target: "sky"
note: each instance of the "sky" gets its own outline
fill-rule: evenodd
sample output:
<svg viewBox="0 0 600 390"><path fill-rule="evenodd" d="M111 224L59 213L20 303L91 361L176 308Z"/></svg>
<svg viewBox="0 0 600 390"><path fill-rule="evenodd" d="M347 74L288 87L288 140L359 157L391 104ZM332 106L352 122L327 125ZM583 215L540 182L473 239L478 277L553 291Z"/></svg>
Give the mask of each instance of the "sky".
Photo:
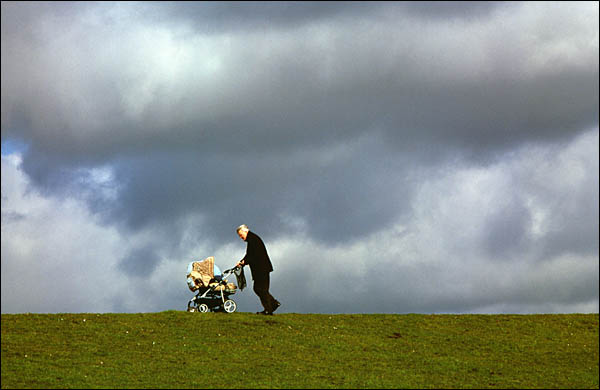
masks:
<svg viewBox="0 0 600 390"><path fill-rule="evenodd" d="M220 269L230 268L245 255L246 245L236 234L236 227L245 223L264 240L272 263L271 292L282 304L280 313L597 313L599 308L599 2L31 2L1 2L1 313L123 312L127 313L184 310L192 295L186 284L187 263L213 256ZM263 310L251 286L233 296L241 312Z"/></svg>

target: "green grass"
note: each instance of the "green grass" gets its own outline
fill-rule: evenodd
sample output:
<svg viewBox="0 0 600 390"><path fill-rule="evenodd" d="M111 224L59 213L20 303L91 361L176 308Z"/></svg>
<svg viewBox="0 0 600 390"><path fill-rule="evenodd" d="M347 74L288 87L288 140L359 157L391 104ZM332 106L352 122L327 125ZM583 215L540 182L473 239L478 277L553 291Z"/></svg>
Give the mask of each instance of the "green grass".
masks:
<svg viewBox="0 0 600 390"><path fill-rule="evenodd" d="M2 314L1 319L1 354L2 388L434 388L599 388L598 314L532 315L497 315L283 314L272 316L259 316L249 313L194 313L167 311L156 313L121 314Z"/></svg>

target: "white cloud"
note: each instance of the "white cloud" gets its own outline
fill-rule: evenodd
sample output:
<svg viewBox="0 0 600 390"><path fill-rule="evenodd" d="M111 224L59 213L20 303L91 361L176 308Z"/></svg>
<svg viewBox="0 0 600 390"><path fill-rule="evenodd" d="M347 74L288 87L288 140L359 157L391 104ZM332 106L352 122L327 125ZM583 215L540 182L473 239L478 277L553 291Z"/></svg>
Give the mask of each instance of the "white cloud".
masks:
<svg viewBox="0 0 600 390"><path fill-rule="evenodd" d="M123 243L115 229L99 226L84 205L73 199L56 199L44 197L31 187L27 178L20 169L20 157L14 154L2 156L2 312L29 312L110 311L112 307L111 300L126 284L126 280L114 270L115 262L122 250Z"/></svg>

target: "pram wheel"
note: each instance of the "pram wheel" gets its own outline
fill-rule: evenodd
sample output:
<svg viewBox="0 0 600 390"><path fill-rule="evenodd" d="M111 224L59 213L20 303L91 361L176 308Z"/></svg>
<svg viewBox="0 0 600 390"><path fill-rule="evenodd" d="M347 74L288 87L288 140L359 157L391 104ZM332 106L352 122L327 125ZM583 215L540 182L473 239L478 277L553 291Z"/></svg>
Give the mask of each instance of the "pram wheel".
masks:
<svg viewBox="0 0 600 390"><path fill-rule="evenodd" d="M190 302L187 309L188 312L199 312L204 313L209 311L209 306L203 303L197 306Z"/></svg>
<svg viewBox="0 0 600 390"><path fill-rule="evenodd" d="M223 309L228 313L232 313L236 311L237 306L234 300L229 299L225 301L223 305Z"/></svg>
<svg viewBox="0 0 600 390"><path fill-rule="evenodd" d="M196 312L197 310L197 308L193 299L189 301L187 307L187 312Z"/></svg>

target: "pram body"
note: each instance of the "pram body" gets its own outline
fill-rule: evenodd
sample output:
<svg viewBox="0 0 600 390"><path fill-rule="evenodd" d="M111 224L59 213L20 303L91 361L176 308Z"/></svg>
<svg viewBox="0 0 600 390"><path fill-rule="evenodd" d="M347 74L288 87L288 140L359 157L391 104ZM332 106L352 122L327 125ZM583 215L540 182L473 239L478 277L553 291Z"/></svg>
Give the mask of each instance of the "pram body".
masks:
<svg viewBox="0 0 600 390"><path fill-rule="evenodd" d="M188 266L187 279L188 286L191 291L196 292L196 295L188 301L187 312L198 312L219 311L229 313L235 312L237 308L237 304L229 297L237 292L237 286L233 283L229 283L225 278L232 274L236 268L229 269L223 272L214 264L214 257L209 257L203 260L191 262Z"/></svg>

